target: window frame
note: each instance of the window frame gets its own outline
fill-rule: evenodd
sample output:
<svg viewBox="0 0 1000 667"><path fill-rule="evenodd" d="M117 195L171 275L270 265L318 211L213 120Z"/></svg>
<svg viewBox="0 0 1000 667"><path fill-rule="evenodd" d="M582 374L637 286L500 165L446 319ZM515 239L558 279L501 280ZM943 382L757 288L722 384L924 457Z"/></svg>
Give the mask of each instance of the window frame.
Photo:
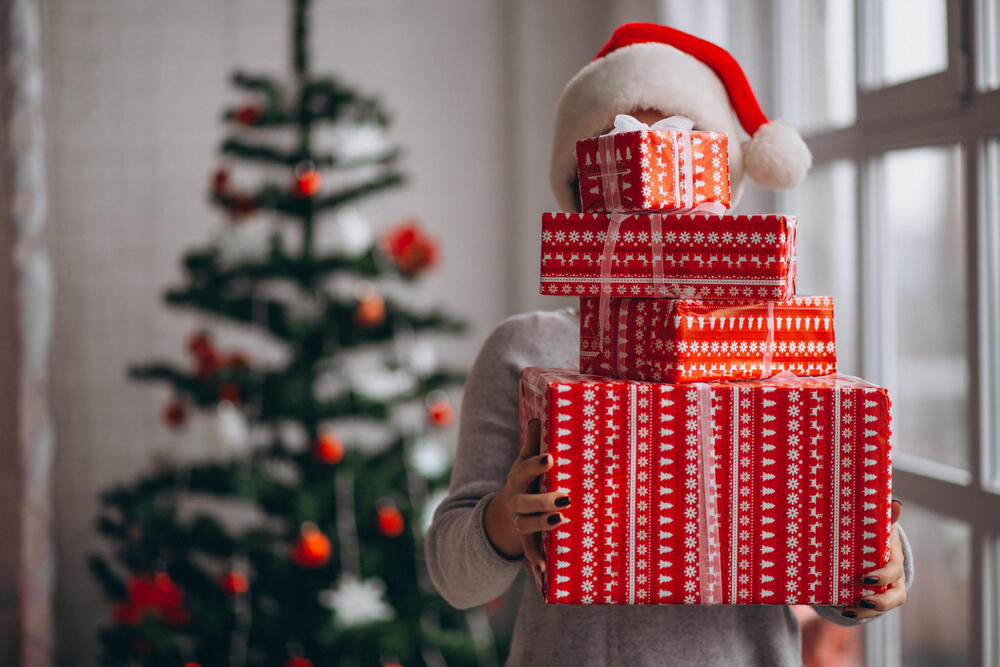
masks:
<svg viewBox="0 0 1000 667"><path fill-rule="evenodd" d="M965 175L961 190L966 228L966 286L968 293L967 347L970 382L968 404L970 431L968 471L898 452L894 461L894 491L899 497L968 523L972 532L970 618L979 621L970 630L969 654L976 665L1000 667L998 640L1000 576L997 552L1000 548L1000 468L1000 296L1000 89L983 90L980 71L987 61L983 46L987 27L976 24L984 18L983 0L947 0L949 67L943 72L881 88L870 88L874 36L877 32L878 0L855 0L855 38L856 115L853 125L813 131L804 136L817 164L848 159L856 168L859 290L857 320L864 334L860 337L861 367L866 378L882 383L886 377L887 333L892 330L884 309L890 285L880 253L887 231L878 210L880 156L894 150L927 146L957 145ZM891 614L866 629L866 663L873 665L900 665L902 652L899 614ZM797 27L785 14L795 0L774 0L777 31L774 68L778 89L795 91L795 67L787 64L801 36L789 37ZM785 114L796 111L797 101L783 101L778 95L778 110Z"/></svg>

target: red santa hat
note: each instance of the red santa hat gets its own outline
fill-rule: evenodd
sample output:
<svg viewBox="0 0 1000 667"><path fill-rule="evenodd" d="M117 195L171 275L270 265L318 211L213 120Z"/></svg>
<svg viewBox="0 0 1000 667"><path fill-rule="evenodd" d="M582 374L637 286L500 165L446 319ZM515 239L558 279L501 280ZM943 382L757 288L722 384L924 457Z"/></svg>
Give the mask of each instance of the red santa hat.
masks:
<svg viewBox="0 0 1000 667"><path fill-rule="evenodd" d="M811 153L795 130L781 121L769 121L762 111L741 67L727 51L709 42L669 27L646 23L630 23L619 26L593 59L569 81L559 100L550 172L550 184L561 208L568 211L579 210L572 186L576 171L575 141L611 130L616 114L649 109L668 115L682 115L693 119L696 129L728 132L730 139L730 169L734 190L738 190L744 173L760 185L773 189L791 188L800 184L811 164ZM750 139L740 145L734 115Z"/></svg>

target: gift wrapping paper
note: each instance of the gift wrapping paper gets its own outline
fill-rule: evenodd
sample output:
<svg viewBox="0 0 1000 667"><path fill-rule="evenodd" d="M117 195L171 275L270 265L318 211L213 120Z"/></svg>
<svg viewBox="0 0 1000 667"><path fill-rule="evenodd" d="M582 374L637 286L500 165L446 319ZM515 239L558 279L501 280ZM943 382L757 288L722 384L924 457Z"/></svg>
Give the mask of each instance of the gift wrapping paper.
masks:
<svg viewBox="0 0 1000 667"><path fill-rule="evenodd" d="M607 166L620 197L620 210L631 211L685 209L713 202L728 208L731 203L727 134L718 132L667 130L641 130L614 134L610 138L614 146L613 163ZM576 148L581 210L585 212L604 212L612 209L606 197L602 167L612 153L599 150L600 136L577 141Z"/></svg>
<svg viewBox="0 0 1000 667"><path fill-rule="evenodd" d="M884 565L889 557L891 486L891 403L886 390L858 379L840 375L678 385L608 379L561 369L525 368L520 375L521 429L533 418L541 419L542 450L551 453L555 463L541 479L541 491L562 490L572 498L561 525L543 533L542 546L546 559L545 600L553 604L783 604L843 605L882 588L862 586L862 574Z"/></svg>
<svg viewBox="0 0 1000 667"><path fill-rule="evenodd" d="M781 300L789 298L795 294L795 252L796 218L784 215L710 216L686 214L660 214L660 234L653 234L655 214L629 214L621 222L613 252L607 255L610 295L620 297ZM611 216L607 214L545 213L542 219L541 261L541 294L564 296L597 296L601 293L602 267Z"/></svg>
<svg viewBox="0 0 1000 667"><path fill-rule="evenodd" d="M767 378L785 371L801 376L826 375L837 372L832 297L801 297L775 302L704 301L689 299L650 299L610 298L608 329L602 333L599 323L599 298L585 297L580 299L580 369L585 373L644 381L677 383L710 380L730 380Z"/></svg>

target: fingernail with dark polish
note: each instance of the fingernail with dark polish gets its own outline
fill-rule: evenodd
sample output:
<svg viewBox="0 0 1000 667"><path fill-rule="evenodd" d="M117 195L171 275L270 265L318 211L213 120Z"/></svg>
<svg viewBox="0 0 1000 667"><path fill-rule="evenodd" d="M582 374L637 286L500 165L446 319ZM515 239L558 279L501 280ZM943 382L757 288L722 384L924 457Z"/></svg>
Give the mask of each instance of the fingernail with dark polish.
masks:
<svg viewBox="0 0 1000 667"><path fill-rule="evenodd" d="M560 523L562 519L559 514L554 514L549 516L547 520L548 524L553 525Z"/></svg>
<svg viewBox="0 0 1000 667"><path fill-rule="evenodd" d="M855 611L849 610L845 610L842 614L844 617L849 618L856 618L857 615Z"/></svg>
<svg viewBox="0 0 1000 667"><path fill-rule="evenodd" d="M563 496L556 498L555 503L554 501L555 506L560 507L567 507L570 503L570 498L567 496Z"/></svg>
<svg viewBox="0 0 1000 667"><path fill-rule="evenodd" d="M541 465L547 465L549 462L549 456L547 455L542 455L539 460Z"/></svg>
<svg viewBox="0 0 1000 667"><path fill-rule="evenodd" d="M878 577L870 576L872 577L865 577L864 580L864 584L869 585L875 585L879 583L879 581Z"/></svg>
<svg viewBox="0 0 1000 667"><path fill-rule="evenodd" d="M876 603L871 600L862 600L858 603L863 607L869 609L876 609Z"/></svg>

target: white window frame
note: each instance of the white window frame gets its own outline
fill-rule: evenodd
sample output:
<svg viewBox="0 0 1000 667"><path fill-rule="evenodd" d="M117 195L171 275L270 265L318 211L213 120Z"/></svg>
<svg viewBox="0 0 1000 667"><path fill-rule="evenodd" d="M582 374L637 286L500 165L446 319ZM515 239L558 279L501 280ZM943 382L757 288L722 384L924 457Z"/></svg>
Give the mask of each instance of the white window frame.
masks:
<svg viewBox="0 0 1000 667"><path fill-rule="evenodd" d="M875 204L879 195L877 159L888 151L921 146L958 145L965 177L960 197L964 205L967 245L966 259L969 302L968 341L970 379L969 412L969 470L961 470L902 452L894 460L894 493L901 498L966 523L971 527L970 643L967 650L975 665L1000 667L998 599L1000 580L997 552L1000 538L1000 489L995 478L1000 448L1000 164L1000 90L982 90L984 58L978 44L987 34L981 23L994 9L984 5L995 0L947 0L949 66L944 72L878 89L870 88L874 44L879 28L878 0L855 0L857 115L853 125L810 133L806 138L817 164L849 159L857 170L857 212L859 248L859 318L863 375L879 383L887 379L891 326L885 306L891 295L886 266L879 255L887 232ZM794 18L800 0L771 0L777 31L774 70L779 92L776 101L780 112L794 111L795 67L787 61L798 56L787 45L800 43L787 31L798 29ZM867 627L866 658L869 665L897 665L901 664L900 615L892 614ZM934 577L934 572L918 572L918 577Z"/></svg>

